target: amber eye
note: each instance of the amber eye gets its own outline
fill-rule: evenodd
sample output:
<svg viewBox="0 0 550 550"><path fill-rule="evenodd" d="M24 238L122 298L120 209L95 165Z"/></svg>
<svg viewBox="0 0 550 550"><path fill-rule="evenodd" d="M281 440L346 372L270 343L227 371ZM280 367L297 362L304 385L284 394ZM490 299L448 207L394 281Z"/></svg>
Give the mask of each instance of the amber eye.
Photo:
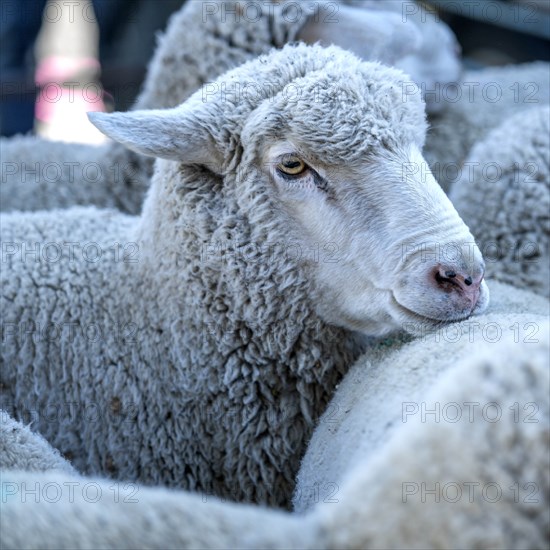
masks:
<svg viewBox="0 0 550 550"><path fill-rule="evenodd" d="M307 170L307 166L297 155L289 154L284 156L280 163L277 165L277 169L284 174L292 176L297 176L301 174Z"/></svg>

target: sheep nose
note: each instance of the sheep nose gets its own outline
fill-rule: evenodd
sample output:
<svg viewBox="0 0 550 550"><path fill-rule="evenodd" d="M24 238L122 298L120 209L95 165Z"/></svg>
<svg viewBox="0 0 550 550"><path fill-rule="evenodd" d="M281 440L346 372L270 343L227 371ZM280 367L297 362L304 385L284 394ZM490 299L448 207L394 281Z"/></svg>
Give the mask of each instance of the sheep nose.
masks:
<svg viewBox="0 0 550 550"><path fill-rule="evenodd" d="M465 299L471 303L472 308L476 305L480 294L480 287L484 274L484 270L481 266L478 271L474 274L467 273L451 266L439 265L433 269L433 274L437 287L445 292L454 292L458 293Z"/></svg>

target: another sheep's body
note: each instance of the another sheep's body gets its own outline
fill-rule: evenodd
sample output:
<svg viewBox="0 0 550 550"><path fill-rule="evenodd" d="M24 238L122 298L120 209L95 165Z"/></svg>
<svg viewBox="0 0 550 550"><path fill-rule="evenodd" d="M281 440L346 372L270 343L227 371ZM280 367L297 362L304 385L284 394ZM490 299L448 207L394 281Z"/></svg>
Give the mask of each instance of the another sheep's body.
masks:
<svg viewBox="0 0 550 550"><path fill-rule="evenodd" d="M2 212L43 210L90 204L105 208L116 208L124 212L136 214L140 212L145 194L149 186L153 168L152 159L137 154L112 141L101 146L50 141L32 136L19 136L7 139L0 138L1 175L0 184L0 203Z"/></svg>
<svg viewBox="0 0 550 550"><path fill-rule="evenodd" d="M362 359L347 375L346 382L338 391L311 442L299 478L295 503L302 507L313 496L319 503L311 509L322 528L328 548L546 548L550 524L548 516L550 481L548 473L549 357L550 352L548 315L522 314L481 315L479 329L453 331L454 344L440 336L413 342L386 356L386 360L374 366ZM373 423L369 422L373 405L385 411ZM403 361L418 368L409 368L399 381ZM367 442L378 434L384 434L370 450ZM415 391L407 391L401 381L415 382ZM347 455L340 452L342 440L346 442ZM510 329L514 324L520 329L520 336ZM384 394L389 396L388 405L382 402ZM441 364L450 368L441 373Z"/></svg>
<svg viewBox="0 0 550 550"><path fill-rule="evenodd" d="M481 141L476 144L467 158L461 178L453 185L450 196L459 213L470 227L486 259L487 274L495 279L550 296L550 107L538 107L517 114L492 131Z"/></svg>
<svg viewBox="0 0 550 550"><path fill-rule="evenodd" d="M366 61L377 61L392 66L397 61L417 54L422 55L424 26L425 20L419 16L403 18L400 8L396 8L391 1L379 6L377 2L354 2L347 0L304 0L297 2L286 0L271 3L260 0L250 0L244 5L235 0L189 1L171 18L166 33L160 40L149 66L143 90L135 105L138 109L175 107L204 85L210 83L221 74L243 63L289 43L301 41L311 44L319 41L326 46L334 44L354 53ZM439 41L439 56L447 62L434 68L433 59L418 59L418 64L436 80L446 83L455 80L457 72L454 46ZM432 21L425 32L434 34ZM446 25L437 23L448 32ZM411 75L413 81L420 73Z"/></svg>
<svg viewBox="0 0 550 550"><path fill-rule="evenodd" d="M467 71L457 85L439 86L433 88L433 94L444 107L439 114L431 116L424 154L434 174L443 188L448 192L468 170L463 164L472 147L478 142L484 139L490 131L518 112L548 104L550 96L549 64L544 62L533 62L524 64L478 70Z"/></svg>
<svg viewBox="0 0 550 550"><path fill-rule="evenodd" d="M480 378L489 389L494 380L508 375L498 372L477 373L470 378L465 376L455 387L450 382L444 392L462 394L463 400L457 399L458 411L453 400L428 400L429 392L454 369L454 365L469 360L481 367L485 351L493 355L492 365L499 371L511 371L507 355L500 350L504 342L511 350L516 361L529 363L531 349L541 342L548 346L549 335L546 329L550 307L548 300L533 293L491 280L492 299L488 311L482 315L433 331L419 329L417 339L407 343L394 339L374 345L350 369L316 428L301 466L293 505L297 512L306 512L326 497L326 490L333 484L341 485L355 468L377 458L392 439L399 438L398 433L409 428L417 429L424 423L435 429L438 424L448 425L452 430L455 418L477 431L484 421L491 424L482 414L492 417L486 406L492 399L481 400L475 392ZM506 389L495 387L495 399L501 407L504 422L510 420L510 407L520 397ZM531 400L541 406L546 401L535 396L545 390L536 384L527 383L533 393ZM438 467L444 468L458 456L450 454L437 457ZM450 438L441 437L441 445L451 444ZM436 436L428 452L435 452ZM325 487L325 494L310 489ZM541 361L539 367L544 375L545 362ZM481 451L480 439L472 436ZM480 403L469 407L466 402ZM521 381L516 381L508 387L513 387ZM536 415L540 421L547 417ZM396 476L401 472L396 466ZM417 481L413 478L402 481Z"/></svg>
<svg viewBox="0 0 550 550"><path fill-rule="evenodd" d="M315 3L309 0L302 2L298 11L295 4L287 0L271 5L255 0L249 1L245 7L250 13L243 11L243 6L234 0L214 0L213 2L199 1L190 1L171 17L165 34L161 36L156 50L150 62L143 89L135 104L137 109L167 108L177 106L205 84L210 83L220 75L243 63L298 39L298 34L309 18L315 11Z"/></svg>
<svg viewBox="0 0 550 550"><path fill-rule="evenodd" d="M4 411L0 410L0 471L15 470L30 472L60 472L74 476L78 475L70 463L61 456L58 450L53 448L41 435L34 432L27 426L15 421Z"/></svg>

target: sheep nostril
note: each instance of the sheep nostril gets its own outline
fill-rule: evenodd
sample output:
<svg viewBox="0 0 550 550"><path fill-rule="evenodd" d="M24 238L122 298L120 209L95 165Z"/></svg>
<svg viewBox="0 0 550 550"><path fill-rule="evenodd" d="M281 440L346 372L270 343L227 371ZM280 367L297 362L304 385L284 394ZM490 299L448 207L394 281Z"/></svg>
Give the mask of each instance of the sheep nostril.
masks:
<svg viewBox="0 0 550 550"><path fill-rule="evenodd" d="M440 288L449 291L455 288L459 285L456 278L457 274L451 270L445 271L437 269L434 274L435 280Z"/></svg>
<svg viewBox="0 0 550 550"><path fill-rule="evenodd" d="M473 276L459 271L452 268L446 268L439 266L434 269L435 280L441 289L448 290L460 289L465 290L471 287L479 286L477 282L474 283L474 278Z"/></svg>

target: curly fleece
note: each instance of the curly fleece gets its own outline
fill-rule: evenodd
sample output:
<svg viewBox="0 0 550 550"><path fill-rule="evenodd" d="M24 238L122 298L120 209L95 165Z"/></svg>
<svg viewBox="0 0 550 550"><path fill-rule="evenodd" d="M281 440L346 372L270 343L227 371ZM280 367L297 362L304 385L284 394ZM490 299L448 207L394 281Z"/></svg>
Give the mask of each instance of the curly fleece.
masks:
<svg viewBox="0 0 550 550"><path fill-rule="evenodd" d="M318 418L342 374L361 351L354 334L326 324L316 315L308 264L291 257L280 244L292 241L291 231L265 182L254 177L259 141L316 127L316 136L301 136L331 163L400 143L422 145L426 119L420 97L404 103L400 95L402 72L365 62L342 50L299 45L256 59L227 74L217 82L269 83L273 97L221 94L204 103L200 91L189 101L201 114L224 161L219 176L202 166L160 161L141 218L91 208L2 216L3 242L10 246L2 272L4 328L2 383L3 408L20 419L29 410L39 410L35 427L81 471L213 493L233 499L287 506L300 458ZM285 92L291 83L303 90L317 90L327 103L312 103L309 91L295 104ZM34 261L21 251L38 243L40 259L60 253L55 261ZM207 243L228 244L227 253L204 254ZM233 254L230 244L255 245L252 254ZM248 120L251 133L248 147L243 152L240 133ZM347 111L342 107L342 94L351 99ZM58 248L44 249L46 243L65 243ZM50 333L53 322L61 331Z"/></svg>

